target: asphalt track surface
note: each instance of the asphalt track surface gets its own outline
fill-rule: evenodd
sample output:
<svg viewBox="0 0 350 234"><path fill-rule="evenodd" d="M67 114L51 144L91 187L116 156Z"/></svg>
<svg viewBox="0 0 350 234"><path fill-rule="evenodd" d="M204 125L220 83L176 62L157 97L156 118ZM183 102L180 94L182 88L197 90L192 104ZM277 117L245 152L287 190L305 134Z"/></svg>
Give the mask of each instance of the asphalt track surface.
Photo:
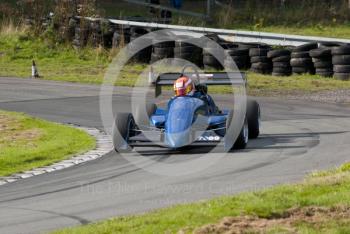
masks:
<svg viewBox="0 0 350 234"><path fill-rule="evenodd" d="M66 227L84 224L115 216L140 213L174 204L196 201L226 194L233 194L243 191L250 191L282 183L299 181L309 172L333 167L350 160L350 109L346 106L266 98L258 98L262 108L263 120L262 136L257 140L251 141L246 150L231 152L213 166L197 173L177 177L156 175L135 166L114 151L98 160L64 170L27 179L0 187L0 233L39 233ZM10 78L0 78L0 109L23 112L52 121L64 123L72 123L89 127L102 128L99 110L99 86ZM146 156L157 162L174 163L198 158L203 152L197 148L187 152L174 154L163 149L150 149ZM118 112L127 109L130 100L129 89L125 88L113 97L118 106ZM220 100L218 105L225 102Z"/></svg>

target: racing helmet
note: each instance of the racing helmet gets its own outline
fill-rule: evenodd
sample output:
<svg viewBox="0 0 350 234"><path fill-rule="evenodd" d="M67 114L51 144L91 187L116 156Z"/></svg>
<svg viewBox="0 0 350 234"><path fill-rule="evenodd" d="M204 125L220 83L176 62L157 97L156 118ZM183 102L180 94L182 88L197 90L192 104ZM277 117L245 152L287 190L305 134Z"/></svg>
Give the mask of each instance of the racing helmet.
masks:
<svg viewBox="0 0 350 234"><path fill-rule="evenodd" d="M184 76L182 76L176 80L174 84L175 97L176 96L180 96L193 95L195 90L193 81L188 77Z"/></svg>

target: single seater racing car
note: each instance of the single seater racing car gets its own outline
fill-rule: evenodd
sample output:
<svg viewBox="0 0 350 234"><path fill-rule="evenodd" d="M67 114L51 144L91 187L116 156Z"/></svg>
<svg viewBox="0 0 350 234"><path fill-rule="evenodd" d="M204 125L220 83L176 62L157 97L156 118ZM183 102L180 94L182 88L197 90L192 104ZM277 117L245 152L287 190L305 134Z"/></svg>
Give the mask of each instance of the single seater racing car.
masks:
<svg viewBox="0 0 350 234"><path fill-rule="evenodd" d="M156 145L173 149L182 149L186 146L197 146L210 145L214 146L223 143L226 151L233 149L245 149L249 139L253 139L258 137L260 133L260 105L254 100L247 100L244 123L242 123L238 137L235 141L227 135L233 136L229 131L235 131L230 126L234 113L231 109L221 110L215 104L208 92L207 86L216 85L246 85L246 81L243 74L229 74L224 72L206 73L201 74L196 71L195 73L185 73L190 77L197 80L195 88L201 95L172 97L168 102L166 108L159 108L156 104L150 103L136 108L135 115L128 113L117 113L113 129L113 143L117 152L129 152L135 147L144 147ZM170 86L174 84L174 81L184 74L185 67L182 73L165 73L161 74L152 82L155 87L156 96L160 95L162 86Z"/></svg>

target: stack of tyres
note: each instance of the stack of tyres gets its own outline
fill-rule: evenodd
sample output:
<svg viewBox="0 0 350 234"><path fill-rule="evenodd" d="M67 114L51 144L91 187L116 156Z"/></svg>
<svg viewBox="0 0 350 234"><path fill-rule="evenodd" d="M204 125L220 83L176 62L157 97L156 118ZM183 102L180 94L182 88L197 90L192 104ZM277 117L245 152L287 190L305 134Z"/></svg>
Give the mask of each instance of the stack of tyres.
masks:
<svg viewBox="0 0 350 234"><path fill-rule="evenodd" d="M241 48L231 48L225 50L225 59L224 63L225 67L230 67L231 69L232 65L231 62L233 61L238 69L241 70L241 69L244 70L248 69L250 66L250 60L249 53L249 49ZM231 58L232 60L228 59Z"/></svg>
<svg viewBox="0 0 350 234"><path fill-rule="evenodd" d="M333 76L333 72L332 57L331 50L330 48L322 47L320 48L311 50L310 53L309 53L312 58L313 63L315 68L316 68L316 74L322 76L327 77L331 77Z"/></svg>
<svg viewBox="0 0 350 234"><path fill-rule="evenodd" d="M126 44L130 42L131 38L130 33L130 29L129 27L121 26L120 28L116 29L116 30L113 34L112 45L114 48L119 47L125 46Z"/></svg>
<svg viewBox="0 0 350 234"><path fill-rule="evenodd" d="M318 44L316 43L308 43L303 45L296 47L292 50L291 59L290 63L292 67L292 70L293 74L304 74L306 73L313 74L315 73L315 69L311 58L309 52L314 49L318 48Z"/></svg>
<svg viewBox="0 0 350 234"><path fill-rule="evenodd" d="M129 31L131 35L130 38L131 43L129 45L130 53L133 55L132 60L133 62L142 63L149 63L151 59L152 49L152 40L150 37L146 37L146 36L140 40L135 40L138 38L148 33L148 31L142 28L131 28ZM145 45L149 45L147 47L143 48Z"/></svg>
<svg viewBox="0 0 350 234"><path fill-rule="evenodd" d="M193 44L189 43L190 38L188 37L178 37L175 42L174 55L175 58L186 60L200 67L202 67L202 59L203 53L202 49L198 47Z"/></svg>
<svg viewBox="0 0 350 234"><path fill-rule="evenodd" d="M223 49L221 50L215 47L208 47L207 45L207 47L203 49L203 61L204 69L207 70L221 70L223 69L224 57L224 53L221 53Z"/></svg>
<svg viewBox="0 0 350 234"><path fill-rule="evenodd" d="M151 59L151 63L153 63L163 59L169 58L173 58L174 57L174 53L175 41L168 37L163 36L165 37L154 38L152 42L153 44Z"/></svg>
<svg viewBox="0 0 350 234"><path fill-rule="evenodd" d="M332 50L332 59L334 74L334 78L342 80L350 80L350 45L342 45L344 46L334 47Z"/></svg>
<svg viewBox="0 0 350 234"><path fill-rule="evenodd" d="M270 48L251 48L249 51L251 66L250 70L256 73L265 74L270 74L272 70L272 63L271 59L267 57L267 54L270 50Z"/></svg>
<svg viewBox="0 0 350 234"><path fill-rule="evenodd" d="M272 75L275 76L290 76L292 72L292 69L290 64L291 56L291 51L286 49L278 49L276 50L272 50L267 53L267 57L272 60L273 66Z"/></svg>

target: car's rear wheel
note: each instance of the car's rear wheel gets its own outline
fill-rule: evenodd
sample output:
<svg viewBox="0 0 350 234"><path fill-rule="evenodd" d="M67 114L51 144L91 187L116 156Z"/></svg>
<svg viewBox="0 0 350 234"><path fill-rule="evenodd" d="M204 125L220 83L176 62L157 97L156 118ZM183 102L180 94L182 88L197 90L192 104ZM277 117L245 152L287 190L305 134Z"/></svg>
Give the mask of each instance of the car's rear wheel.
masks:
<svg viewBox="0 0 350 234"><path fill-rule="evenodd" d="M134 119L131 113L118 113L116 116L112 134L113 134L113 141L114 147L117 152L128 152L132 151L132 147L129 146L129 140L134 134L133 130L137 128L136 127Z"/></svg>

